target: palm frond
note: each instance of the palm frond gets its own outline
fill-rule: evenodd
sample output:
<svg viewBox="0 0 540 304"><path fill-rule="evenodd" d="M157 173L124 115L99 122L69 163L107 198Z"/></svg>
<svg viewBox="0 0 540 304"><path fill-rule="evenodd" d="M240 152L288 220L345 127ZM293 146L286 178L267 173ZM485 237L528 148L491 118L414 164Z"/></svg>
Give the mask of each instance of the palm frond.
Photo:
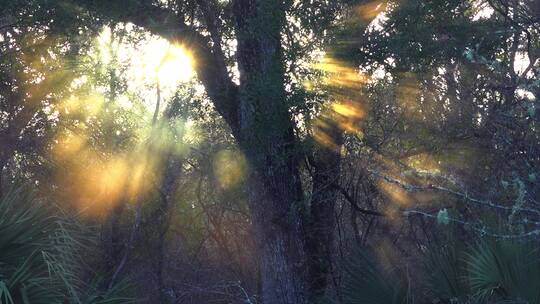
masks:
<svg viewBox="0 0 540 304"><path fill-rule="evenodd" d="M484 301L502 300L513 301L516 303L540 303L540 257L537 251L531 243L526 243L522 241L512 240L489 240L479 242L471 251L466 258L470 283L475 296Z"/></svg>
<svg viewBox="0 0 540 304"><path fill-rule="evenodd" d="M368 248L356 248L350 258L346 263L346 268L347 276L344 283L343 292L345 303L350 304L399 304L412 303L413 299L410 290L407 277L405 273L397 267L391 266L382 268L377 265L377 260L371 255Z"/></svg>
<svg viewBox="0 0 540 304"><path fill-rule="evenodd" d="M102 291L94 285L86 283L83 278L90 272L84 261L84 257L90 246L95 244L95 238L90 231L75 218L68 215L38 199L30 188L24 186L13 186L0 200L0 269L0 303L13 304L39 304L70 303L77 304L132 303L132 299L119 296L125 292L127 284L116 286L109 290Z"/></svg>
<svg viewBox="0 0 540 304"><path fill-rule="evenodd" d="M430 283L432 290L436 293L438 297L448 302L457 300L464 301L470 296L470 290L463 261L463 248L457 244L456 240L450 240L444 245L440 246L432 245L427 251L425 265L426 271L430 278Z"/></svg>

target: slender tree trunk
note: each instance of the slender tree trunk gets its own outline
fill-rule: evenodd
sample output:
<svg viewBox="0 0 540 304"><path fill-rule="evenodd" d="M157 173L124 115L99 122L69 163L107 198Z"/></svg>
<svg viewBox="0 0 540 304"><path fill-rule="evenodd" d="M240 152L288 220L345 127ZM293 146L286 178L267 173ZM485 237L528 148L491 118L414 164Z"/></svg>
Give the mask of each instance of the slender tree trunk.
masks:
<svg viewBox="0 0 540 304"><path fill-rule="evenodd" d="M106 266L111 272L109 277L104 282L104 287L107 288L112 280L113 274L117 267L121 259L124 245L120 224L121 217L125 209L125 201L121 200L117 205L113 207L102 228L102 241L104 245L105 255L105 262Z"/></svg>
<svg viewBox="0 0 540 304"><path fill-rule="evenodd" d="M7 161L3 158L1 159L0 160L0 200L3 196L4 190L4 173L4 168L6 165Z"/></svg>
<svg viewBox="0 0 540 304"><path fill-rule="evenodd" d="M15 153L15 149L13 147L15 141L11 141L8 136L7 138L2 138L2 140L0 140L0 145L1 143L3 151L0 151L0 198L2 198L4 193L4 187L6 186L6 182L4 173L8 164L9 160L13 157Z"/></svg>
<svg viewBox="0 0 540 304"><path fill-rule="evenodd" d="M327 285L328 277L331 267L334 242L334 232L335 220L334 216L335 204L338 194L338 189L335 185L339 183L341 159L340 151L342 138L342 132L334 123L330 122L327 126L335 126L327 131L329 136L334 140L334 145L328 146L320 146L315 149L312 161L313 168L312 185L312 197L310 205L310 212L307 226L306 241L306 245L308 252L309 290L309 297L310 303L318 303L324 297Z"/></svg>
<svg viewBox="0 0 540 304"><path fill-rule="evenodd" d="M160 195L160 203L159 207L151 217L150 222L151 226L157 231L157 238L155 241L155 252L156 256L155 271L157 282L157 286L159 290L160 303L167 303L167 297L165 293L165 288L166 288L163 276L163 271L165 256L165 248L166 234L169 227L171 212L171 200L176 188L177 183L182 171L182 159L174 156L169 153L164 165L165 166L163 176L158 190Z"/></svg>

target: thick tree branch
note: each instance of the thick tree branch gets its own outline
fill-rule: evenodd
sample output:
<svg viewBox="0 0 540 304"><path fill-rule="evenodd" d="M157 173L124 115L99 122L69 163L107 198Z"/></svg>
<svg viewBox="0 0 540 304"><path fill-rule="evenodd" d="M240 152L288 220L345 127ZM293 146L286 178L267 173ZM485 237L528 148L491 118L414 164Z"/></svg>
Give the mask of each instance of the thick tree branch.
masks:
<svg viewBox="0 0 540 304"><path fill-rule="evenodd" d="M338 185L334 185L340 192L343 196L350 204L352 209L360 213L376 216L384 217L387 215L383 213L378 211L365 209L359 207L357 203L347 191L342 187Z"/></svg>
<svg viewBox="0 0 540 304"><path fill-rule="evenodd" d="M130 22L170 41L184 46L195 56L195 70L200 80L203 84L216 109L222 116L231 128L234 135L238 135L238 87L230 78L224 62L223 53L216 48L212 48L209 37L203 35L194 28L184 23L182 18L169 9L133 1L120 1L96 0L87 5L89 9L99 12L107 18L119 22Z"/></svg>

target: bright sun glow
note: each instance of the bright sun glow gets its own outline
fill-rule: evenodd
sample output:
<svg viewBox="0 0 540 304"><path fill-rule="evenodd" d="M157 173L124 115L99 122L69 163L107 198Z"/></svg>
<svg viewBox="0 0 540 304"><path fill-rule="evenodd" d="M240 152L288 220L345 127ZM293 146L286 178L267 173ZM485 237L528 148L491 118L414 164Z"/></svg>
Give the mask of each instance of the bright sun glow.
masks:
<svg viewBox="0 0 540 304"><path fill-rule="evenodd" d="M102 32L98 38L99 56L104 63L110 63L112 51L116 53L117 61L128 66L123 77L127 77L129 88L141 92L141 88L150 88L156 86L158 79L161 89L163 98L171 97L178 85L188 82L195 76L194 67L195 62L190 52L180 45L170 43L164 39L149 35L147 35L136 46L119 38L111 36L111 29L107 27ZM148 95L153 96L153 89L149 90ZM129 33L131 27L127 26Z"/></svg>
<svg viewBox="0 0 540 304"><path fill-rule="evenodd" d="M157 76L161 84L165 86L173 86L181 82L187 82L194 76L192 56L181 46L170 44L166 41L162 40L156 40L150 42L145 48L142 55L139 59L144 63L146 74L153 74Z"/></svg>

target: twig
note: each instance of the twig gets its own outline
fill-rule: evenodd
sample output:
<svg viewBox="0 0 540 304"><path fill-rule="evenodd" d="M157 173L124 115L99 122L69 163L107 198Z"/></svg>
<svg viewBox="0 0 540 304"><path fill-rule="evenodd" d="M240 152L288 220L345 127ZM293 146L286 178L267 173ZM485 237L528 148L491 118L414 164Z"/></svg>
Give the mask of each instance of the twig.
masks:
<svg viewBox="0 0 540 304"><path fill-rule="evenodd" d="M472 223L457 219L448 217L446 218L450 221L469 227L477 232L481 233L481 234L497 238L510 239L514 239L523 238L540 235L540 229L536 229L525 233L517 234L500 234L494 233L487 231L484 227L482 228L475 227ZM403 216L408 216L416 214L417 215L421 215L428 218L437 219L437 216L425 212L414 210L408 210L403 212Z"/></svg>
<svg viewBox="0 0 540 304"><path fill-rule="evenodd" d="M506 206L494 203L489 200L484 200L472 197L468 193L464 193L460 192L444 187L436 185L430 184L426 186L419 186L410 184L388 176L384 175L377 171L368 170L373 174L379 177L389 183L395 184L405 190L412 192L431 191L435 191L447 193L461 198L466 201L469 201L477 204L499 209L513 211L519 211L524 212L533 213L540 216L540 211L535 209L512 206Z"/></svg>

